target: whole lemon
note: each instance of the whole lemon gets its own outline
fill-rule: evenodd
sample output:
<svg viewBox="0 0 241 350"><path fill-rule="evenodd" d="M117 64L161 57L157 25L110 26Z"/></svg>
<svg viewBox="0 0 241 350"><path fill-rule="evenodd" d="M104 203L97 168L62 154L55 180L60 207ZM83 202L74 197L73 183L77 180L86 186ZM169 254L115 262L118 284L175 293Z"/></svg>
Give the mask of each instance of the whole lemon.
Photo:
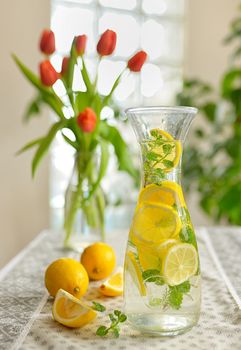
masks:
<svg viewBox="0 0 241 350"><path fill-rule="evenodd" d="M88 275L85 269L81 263L71 258L60 258L49 265L45 273L45 285L48 290L49 294L54 297L57 293L60 288L70 293L77 298L79 298L84 295L88 287L89 281Z"/></svg>
<svg viewBox="0 0 241 350"><path fill-rule="evenodd" d="M101 242L97 242L87 247L83 252L81 256L81 262L85 268L87 272L90 279L95 280L100 280L105 278L109 276L113 271L115 267L116 263L116 256L114 251L112 247L107 244Z"/></svg>

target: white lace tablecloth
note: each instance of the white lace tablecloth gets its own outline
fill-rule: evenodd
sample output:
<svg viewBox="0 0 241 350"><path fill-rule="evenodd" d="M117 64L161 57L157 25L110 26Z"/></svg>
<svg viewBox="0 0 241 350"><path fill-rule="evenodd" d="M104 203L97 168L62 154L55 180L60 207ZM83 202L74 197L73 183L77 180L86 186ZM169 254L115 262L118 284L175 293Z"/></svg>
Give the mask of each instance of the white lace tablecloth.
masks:
<svg viewBox="0 0 241 350"><path fill-rule="evenodd" d="M103 323L104 314L99 315L95 321L80 329L68 329L52 320L51 312L52 300L48 296L44 287L43 278L46 267L50 262L59 257L66 256L79 257L73 253L68 253L61 248L62 240L60 234L50 231L44 231L22 252L5 267L0 273L0 350L18 349L25 350L73 350L77 349L116 350L187 350L191 349L206 350L210 349L231 350L241 350L241 228L221 227L223 228L200 228L196 230L200 254L202 274L202 309L199 324L186 334L171 338L163 338L143 335L124 324L122 329L120 338L116 339L109 337L100 338L95 335L95 331L99 325ZM123 257L128 232L120 232L112 235L109 240L119 254L119 264ZM109 311L122 308L122 297L116 298L107 298L101 301ZM88 296L98 301L99 296L93 283Z"/></svg>

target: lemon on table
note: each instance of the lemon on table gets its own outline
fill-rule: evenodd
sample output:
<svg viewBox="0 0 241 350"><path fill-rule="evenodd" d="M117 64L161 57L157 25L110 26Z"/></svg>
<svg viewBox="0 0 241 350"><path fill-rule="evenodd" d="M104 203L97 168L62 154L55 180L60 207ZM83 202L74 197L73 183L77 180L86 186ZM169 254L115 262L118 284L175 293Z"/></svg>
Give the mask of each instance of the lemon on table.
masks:
<svg viewBox="0 0 241 350"><path fill-rule="evenodd" d="M173 238L178 235L181 227L181 221L179 217L177 212L170 206L163 204L144 203L137 211L134 216L132 228L134 234L140 239L150 243L159 243L165 239Z"/></svg>
<svg viewBox="0 0 241 350"><path fill-rule="evenodd" d="M50 295L54 297L59 289L63 289L73 295L77 298L79 298L84 295L88 287L89 281L88 275L85 269L82 264L75 260L71 258L60 258L49 265L45 273L45 285L48 290Z"/></svg>
<svg viewBox="0 0 241 350"><path fill-rule="evenodd" d="M132 251L128 251L125 258L125 269L126 273L129 273L131 277L133 282L137 287L141 296L146 296L146 290L145 286L143 282L142 276L142 272L138 261L137 260L135 255Z"/></svg>
<svg viewBox="0 0 241 350"><path fill-rule="evenodd" d="M96 317L96 312L90 307L69 293L61 289L57 293L53 306L52 310L53 318L60 323L68 327L73 328L77 328L81 327L85 325L91 321Z"/></svg>
<svg viewBox="0 0 241 350"><path fill-rule="evenodd" d="M87 272L90 279L95 280L100 280L108 277L113 271L115 267L116 263L116 257L115 253L113 249L109 244L98 242L86 247L81 256L81 262L85 268Z"/></svg>
<svg viewBox="0 0 241 350"><path fill-rule="evenodd" d="M165 259L163 263L163 274L165 279L167 283L172 286L178 285L189 279L190 277L194 276L197 271L198 267L198 257L197 252L193 245L186 243L178 243L180 244L173 245L167 252Z"/></svg>
<svg viewBox="0 0 241 350"><path fill-rule="evenodd" d="M108 296L118 296L123 294L123 268L121 267L119 267L116 272L105 281L99 288L99 290L103 295Z"/></svg>
<svg viewBox="0 0 241 350"><path fill-rule="evenodd" d="M138 202L139 206L140 205L144 202L161 203L163 203L167 205L173 206L174 204L179 205L182 207L185 206L185 201L183 195L182 190L180 185L176 183L171 181L165 180L166 181L162 181L160 185L152 184L147 185L146 187L142 189L139 195Z"/></svg>

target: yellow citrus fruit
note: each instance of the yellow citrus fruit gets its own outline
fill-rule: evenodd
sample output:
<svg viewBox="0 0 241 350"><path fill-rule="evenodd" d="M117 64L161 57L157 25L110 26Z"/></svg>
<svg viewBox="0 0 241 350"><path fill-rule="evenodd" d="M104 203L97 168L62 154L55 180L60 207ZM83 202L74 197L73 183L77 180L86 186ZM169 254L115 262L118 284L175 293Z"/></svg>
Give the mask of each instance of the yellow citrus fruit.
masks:
<svg viewBox="0 0 241 350"><path fill-rule="evenodd" d="M45 285L48 290L50 295L54 297L59 289L63 289L73 295L77 298L79 298L84 295L88 287L89 281L88 275L85 269L81 263L73 259L69 258L60 258L49 265L45 273Z"/></svg>
<svg viewBox="0 0 241 350"><path fill-rule="evenodd" d="M182 150L182 147L180 141L174 139L171 135L164 131L160 129L152 129L150 132L154 139L150 141L146 142L147 147L149 152L150 151L158 157L157 160L153 160L153 168L161 169L166 172L170 172L173 168L177 166L179 162Z"/></svg>
<svg viewBox="0 0 241 350"><path fill-rule="evenodd" d="M105 281L99 288L99 290L103 295L108 296L118 296L123 294L123 268L121 267L119 267L116 272Z"/></svg>
<svg viewBox="0 0 241 350"><path fill-rule="evenodd" d="M178 285L182 283L187 280L196 273L198 266L198 257L197 252L194 246L188 243L180 243L170 247L167 252L165 259L163 263L163 274L166 281L169 285L173 286Z"/></svg>
<svg viewBox="0 0 241 350"><path fill-rule="evenodd" d="M134 215L132 229L135 236L142 240L146 241L150 243L159 243L165 239L173 238L178 235L181 228L181 221L179 217L177 212L170 206L163 204L142 203L143 204Z"/></svg>
<svg viewBox="0 0 241 350"><path fill-rule="evenodd" d="M177 239L169 239L165 240L156 248L158 253L158 255L162 262L164 260L168 251L171 247L179 242Z"/></svg>
<svg viewBox="0 0 241 350"><path fill-rule="evenodd" d="M96 317L96 312L90 307L69 293L60 288L57 294L54 302L52 310L53 318L60 323L68 327L73 328L77 328L81 327L85 325L91 321Z"/></svg>
<svg viewBox="0 0 241 350"><path fill-rule="evenodd" d="M175 205L173 204L180 205L181 207L185 206L185 201L183 196L182 189L180 185L174 182L166 180L167 181L162 181L160 185L152 184L148 185L144 188L141 191L139 195L138 203L140 206L143 202L162 203L171 206Z"/></svg>
<svg viewBox="0 0 241 350"><path fill-rule="evenodd" d="M137 287L141 296L146 296L146 289L142 279L142 273L140 265L135 255L132 251L128 251L125 258L125 269L127 274L127 271L130 275L134 283Z"/></svg>
<svg viewBox="0 0 241 350"><path fill-rule="evenodd" d="M95 280L100 280L108 277L113 271L115 267L116 263L116 257L115 253L113 249L109 244L98 242L86 247L81 256L81 262L85 268L87 272L90 279Z"/></svg>

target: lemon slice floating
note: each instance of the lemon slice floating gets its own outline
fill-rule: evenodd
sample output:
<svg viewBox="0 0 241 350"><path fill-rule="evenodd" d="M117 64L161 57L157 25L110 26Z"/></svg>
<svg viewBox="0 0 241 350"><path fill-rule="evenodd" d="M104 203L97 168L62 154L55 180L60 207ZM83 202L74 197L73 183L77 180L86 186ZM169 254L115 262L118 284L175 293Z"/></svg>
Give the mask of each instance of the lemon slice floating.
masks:
<svg viewBox="0 0 241 350"><path fill-rule="evenodd" d="M60 323L68 327L73 328L78 328L83 326L88 323L96 317L96 312L92 308L85 304L81 301L62 289L59 289L54 302L52 311L54 319Z"/></svg>
<svg viewBox="0 0 241 350"><path fill-rule="evenodd" d="M155 129L151 129L150 132L151 136L155 138L160 138L164 140L174 140L172 136L173 135L171 135L163 130L162 130L158 128L153 128Z"/></svg>
<svg viewBox="0 0 241 350"><path fill-rule="evenodd" d="M108 296L118 296L123 294L123 268L121 267L119 267L116 272L103 283L99 288L99 290L103 295Z"/></svg>
<svg viewBox="0 0 241 350"><path fill-rule="evenodd" d="M144 188L142 190L139 195L138 204L140 205L144 202L163 203L170 206L176 205L185 206L185 202L182 191L181 186L174 182L170 181L162 181L160 185L152 184L148 185Z"/></svg>
<svg viewBox="0 0 241 350"><path fill-rule="evenodd" d="M126 271L128 271L134 283L137 287L141 296L146 296L146 290L145 286L143 282L142 276L142 272L139 264L138 261L137 261L134 253L130 251L128 251L125 258L125 263Z"/></svg>
<svg viewBox="0 0 241 350"><path fill-rule="evenodd" d="M167 252L165 259L163 263L163 274L166 281L169 285L173 286L178 285L182 283L187 280L196 273L198 266L198 257L197 252L193 245L186 243L178 243L180 244L173 245Z"/></svg>
<svg viewBox="0 0 241 350"><path fill-rule="evenodd" d="M181 228L181 221L176 211L170 206L163 204L144 203L135 214L134 216L132 229L134 234L140 239L149 243L159 243L165 239L175 238L178 234Z"/></svg>

